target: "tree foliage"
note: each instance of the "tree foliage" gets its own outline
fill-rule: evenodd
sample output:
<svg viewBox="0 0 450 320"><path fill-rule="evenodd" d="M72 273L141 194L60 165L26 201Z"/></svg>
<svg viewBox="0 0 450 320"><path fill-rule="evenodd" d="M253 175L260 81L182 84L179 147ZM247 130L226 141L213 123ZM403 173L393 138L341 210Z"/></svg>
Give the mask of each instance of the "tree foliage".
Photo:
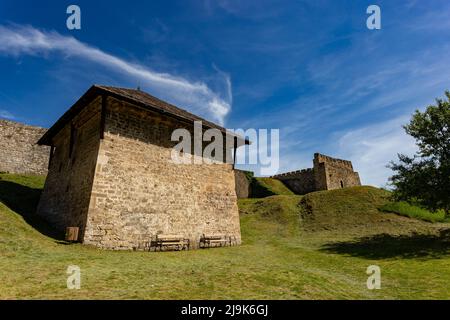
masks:
<svg viewBox="0 0 450 320"><path fill-rule="evenodd" d="M398 155L399 159L397 163L391 162L389 167L394 171L394 175L390 179L391 183L394 187L394 197L398 200L402 200L411 202L415 202L431 210L435 211L441 209L445 210L446 214L450 214L450 95L450 91L445 92L446 99L436 99L436 105L431 105L423 112L416 110L412 117L410 123L404 126L405 131L414 138L419 149L417 153L412 157L401 154Z"/></svg>

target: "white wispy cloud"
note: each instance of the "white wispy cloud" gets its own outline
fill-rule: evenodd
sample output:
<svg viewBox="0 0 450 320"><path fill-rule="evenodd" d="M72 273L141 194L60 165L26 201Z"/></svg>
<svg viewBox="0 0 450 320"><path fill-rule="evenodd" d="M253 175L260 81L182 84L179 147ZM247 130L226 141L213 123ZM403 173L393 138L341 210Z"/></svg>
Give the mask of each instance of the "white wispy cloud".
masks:
<svg viewBox="0 0 450 320"><path fill-rule="evenodd" d="M10 112L6 110L2 109L0 109L0 118L2 118L12 120L16 119L16 117Z"/></svg>
<svg viewBox="0 0 450 320"><path fill-rule="evenodd" d="M90 61L109 69L139 80L142 86L157 92L163 92L169 97L170 102L189 107L190 111L201 114L210 119L223 125L226 117L231 109L231 101L229 97L231 90L231 82L229 78L225 79L226 87L223 95L210 89L204 82L194 81L170 74L156 72L141 64L130 62L71 37L62 35L54 31L43 31L30 26L17 25L5 26L0 25L0 54L16 56L27 55L42 56L57 52L67 58L78 58Z"/></svg>

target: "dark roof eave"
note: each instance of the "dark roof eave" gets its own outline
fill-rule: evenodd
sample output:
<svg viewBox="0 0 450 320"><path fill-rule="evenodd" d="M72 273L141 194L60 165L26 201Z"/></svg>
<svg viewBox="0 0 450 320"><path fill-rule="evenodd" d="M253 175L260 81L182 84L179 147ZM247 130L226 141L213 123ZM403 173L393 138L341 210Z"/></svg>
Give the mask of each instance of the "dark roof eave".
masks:
<svg viewBox="0 0 450 320"><path fill-rule="evenodd" d="M64 113L50 129L38 140L37 144L52 146L52 138L74 117L88 104L100 95L104 95L113 97L119 100L127 102L131 104L136 105L145 109L165 115L190 124L193 120L174 114L138 100L128 97L106 89L100 86L94 85L65 113ZM207 128L215 128L220 130L225 134L237 137L241 143L248 144L252 144L249 140L233 134L229 133L226 129L216 125L206 120L199 118L199 120L202 120Z"/></svg>
<svg viewBox="0 0 450 320"><path fill-rule="evenodd" d="M37 145L47 145L51 147L52 143L51 139L74 117L82 110L84 106L90 103L97 95L97 86L92 86L77 102L58 119L54 125L50 127L44 135L38 140Z"/></svg>

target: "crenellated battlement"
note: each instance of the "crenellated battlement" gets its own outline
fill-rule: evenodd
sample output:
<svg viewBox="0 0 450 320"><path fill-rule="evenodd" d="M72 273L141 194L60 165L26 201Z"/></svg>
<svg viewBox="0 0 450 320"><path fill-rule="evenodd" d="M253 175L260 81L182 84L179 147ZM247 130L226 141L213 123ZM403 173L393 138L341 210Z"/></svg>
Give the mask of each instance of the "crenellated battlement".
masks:
<svg viewBox="0 0 450 320"><path fill-rule="evenodd" d="M313 172L313 168L306 168L308 169L304 169L288 172L284 173L273 176L272 178L279 179L285 179L296 178L302 176L306 174L312 174Z"/></svg>
<svg viewBox="0 0 450 320"><path fill-rule="evenodd" d="M352 162L348 160L338 159L340 158L334 158L329 156L323 155L319 153L315 153L314 156L314 162L320 163L324 163L336 166L340 166L353 170Z"/></svg>

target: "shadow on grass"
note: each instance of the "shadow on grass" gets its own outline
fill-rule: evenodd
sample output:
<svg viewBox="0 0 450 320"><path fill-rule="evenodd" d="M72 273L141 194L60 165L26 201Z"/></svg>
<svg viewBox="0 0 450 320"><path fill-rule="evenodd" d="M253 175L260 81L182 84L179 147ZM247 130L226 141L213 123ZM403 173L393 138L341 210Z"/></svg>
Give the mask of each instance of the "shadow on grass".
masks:
<svg viewBox="0 0 450 320"><path fill-rule="evenodd" d="M36 215L36 211L40 196L42 190L32 188L19 184L10 181L0 180L0 201L12 210L21 215L28 224L41 233L56 240L64 240L64 235L57 231L44 220Z"/></svg>
<svg viewBox="0 0 450 320"><path fill-rule="evenodd" d="M450 229L443 229L438 235L422 234L398 235L380 234L372 236L363 237L353 241L330 243L324 245L320 250L324 252L341 254L371 259L400 258L407 259L420 258L439 259L450 255Z"/></svg>

